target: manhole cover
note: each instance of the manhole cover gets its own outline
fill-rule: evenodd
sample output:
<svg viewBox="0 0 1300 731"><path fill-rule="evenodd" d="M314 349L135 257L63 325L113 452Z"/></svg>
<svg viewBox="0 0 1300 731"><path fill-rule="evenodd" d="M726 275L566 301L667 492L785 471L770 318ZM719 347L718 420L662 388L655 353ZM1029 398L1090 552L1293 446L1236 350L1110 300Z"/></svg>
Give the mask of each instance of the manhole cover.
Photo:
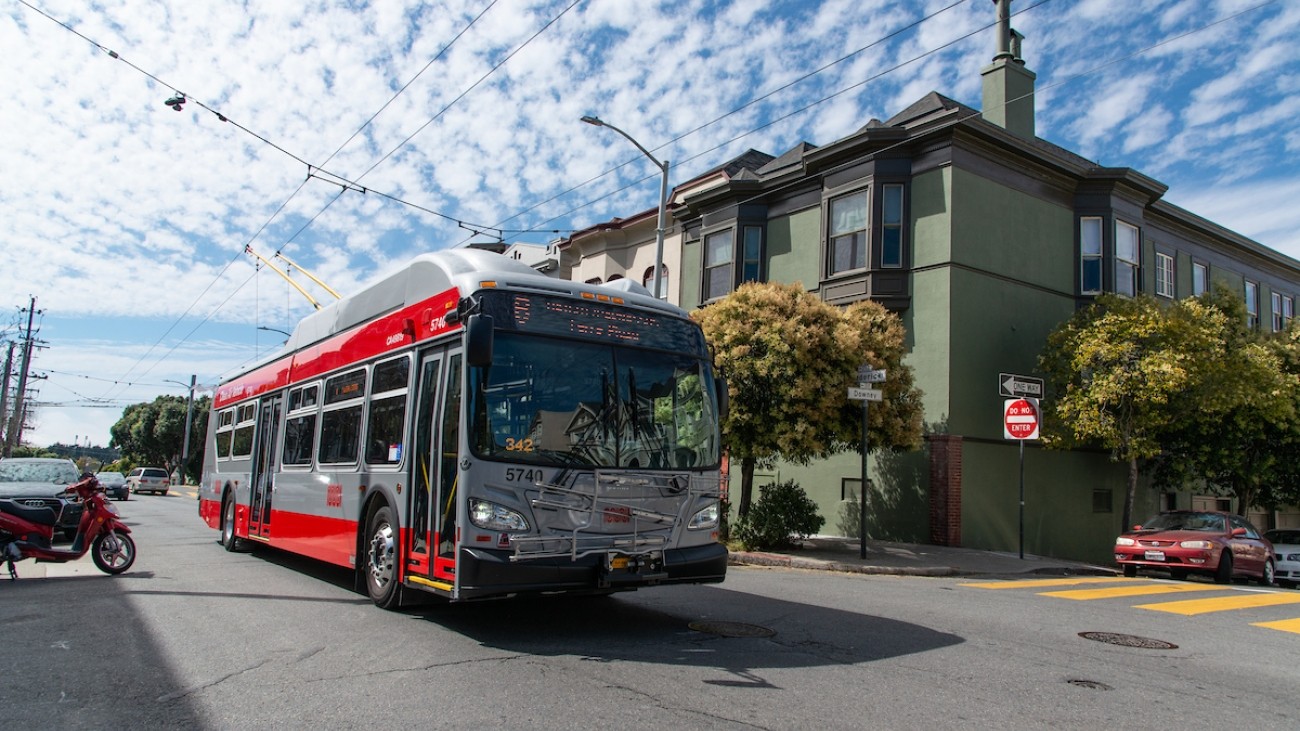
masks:
<svg viewBox="0 0 1300 731"><path fill-rule="evenodd" d="M1081 632L1078 636L1090 640L1127 647L1164 650L1177 649L1178 645L1164 641L1131 635L1105 632Z"/></svg>
<svg viewBox="0 0 1300 731"><path fill-rule="evenodd" d="M760 626L738 622L724 621L697 621L689 624L689 628L693 630L733 638L755 638L770 637L776 634L773 630Z"/></svg>
<svg viewBox="0 0 1300 731"><path fill-rule="evenodd" d="M1106 684L1098 681L1082 679L1071 679L1066 681L1069 684L1079 687L1095 690L1102 690L1104 691L1113 690L1112 686Z"/></svg>

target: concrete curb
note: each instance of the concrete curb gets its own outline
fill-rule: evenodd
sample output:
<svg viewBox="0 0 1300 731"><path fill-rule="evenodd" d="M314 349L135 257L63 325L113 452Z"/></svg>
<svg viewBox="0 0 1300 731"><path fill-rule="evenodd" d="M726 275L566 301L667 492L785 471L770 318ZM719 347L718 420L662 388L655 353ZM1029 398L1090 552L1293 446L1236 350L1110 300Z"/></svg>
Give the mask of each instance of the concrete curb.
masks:
<svg viewBox="0 0 1300 731"><path fill-rule="evenodd" d="M762 566L862 574L934 577L1019 575L1080 576L1115 576L1120 572L1111 568L1088 565L1066 566L1058 565L1008 571L990 567L978 569L942 565L920 566L885 566L791 556L786 554L759 552L735 551L729 553L729 565Z"/></svg>
<svg viewBox="0 0 1300 731"><path fill-rule="evenodd" d="M928 576L934 577L968 575L951 566L904 567L863 565L843 562L804 558L778 554L751 552L730 552L729 557L729 565L747 565L785 567L802 569L878 575Z"/></svg>

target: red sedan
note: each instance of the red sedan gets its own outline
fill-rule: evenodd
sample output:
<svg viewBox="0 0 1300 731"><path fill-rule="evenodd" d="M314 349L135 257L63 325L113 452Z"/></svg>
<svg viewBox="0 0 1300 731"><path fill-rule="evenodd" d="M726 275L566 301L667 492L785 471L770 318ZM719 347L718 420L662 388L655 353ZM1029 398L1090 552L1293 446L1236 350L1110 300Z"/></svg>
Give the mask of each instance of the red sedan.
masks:
<svg viewBox="0 0 1300 731"><path fill-rule="evenodd" d="M1246 519L1234 514L1204 511L1171 511L1162 513L1117 538L1114 549L1115 558L1122 568L1125 576L1135 577L1139 568L1156 568L1169 571L1174 578L1181 579L1192 573L1210 574L1218 583L1227 583L1237 576L1253 577L1264 586L1273 585L1275 573L1272 546Z"/></svg>

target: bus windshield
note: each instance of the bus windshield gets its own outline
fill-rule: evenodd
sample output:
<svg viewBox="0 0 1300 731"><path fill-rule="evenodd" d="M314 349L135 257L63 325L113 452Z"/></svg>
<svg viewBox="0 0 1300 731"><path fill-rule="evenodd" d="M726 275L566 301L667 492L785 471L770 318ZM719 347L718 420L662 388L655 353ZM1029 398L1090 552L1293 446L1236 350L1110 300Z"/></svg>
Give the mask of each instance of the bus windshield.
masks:
<svg viewBox="0 0 1300 731"><path fill-rule="evenodd" d="M714 467L718 464L717 409L712 373L699 357L601 342L585 342L500 331L496 332L492 366L471 369L469 414L472 420L471 446L480 458L542 465L645 469L682 469Z"/></svg>

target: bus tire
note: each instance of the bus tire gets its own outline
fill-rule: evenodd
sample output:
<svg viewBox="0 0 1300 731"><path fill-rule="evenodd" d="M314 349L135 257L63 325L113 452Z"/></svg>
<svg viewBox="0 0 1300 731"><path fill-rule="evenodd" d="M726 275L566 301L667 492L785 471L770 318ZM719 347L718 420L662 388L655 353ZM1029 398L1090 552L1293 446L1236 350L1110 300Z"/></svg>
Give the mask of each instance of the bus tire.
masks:
<svg viewBox="0 0 1300 731"><path fill-rule="evenodd" d="M374 512L368 524L365 547L365 559L362 566L367 592L376 606L385 609L397 609L400 605L401 593L398 578L397 552L398 548L398 530L389 507L384 505Z"/></svg>
<svg viewBox="0 0 1300 731"><path fill-rule="evenodd" d="M222 504L222 513L220 542L227 552L237 552L240 542L235 533L235 500L228 494Z"/></svg>

